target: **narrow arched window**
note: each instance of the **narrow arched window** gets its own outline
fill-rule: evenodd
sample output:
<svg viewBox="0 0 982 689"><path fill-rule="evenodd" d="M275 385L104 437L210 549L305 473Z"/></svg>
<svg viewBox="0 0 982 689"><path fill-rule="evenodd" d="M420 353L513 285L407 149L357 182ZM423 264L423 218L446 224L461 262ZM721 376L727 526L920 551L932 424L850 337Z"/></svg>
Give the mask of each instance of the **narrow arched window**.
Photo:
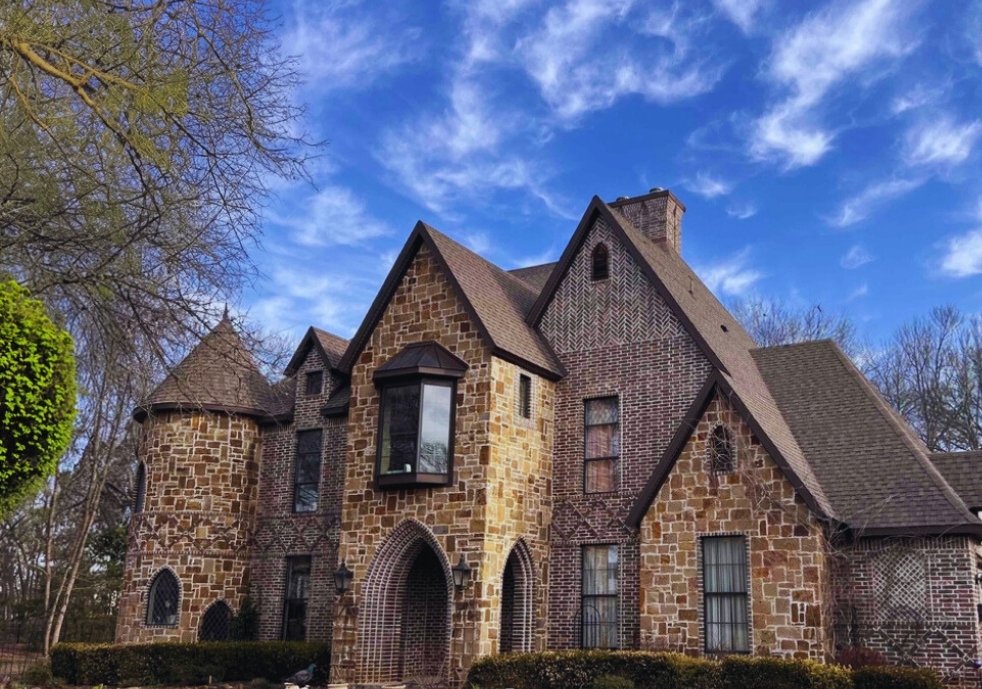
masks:
<svg viewBox="0 0 982 689"><path fill-rule="evenodd" d="M710 467L713 472L718 473L731 472L734 468L735 460L733 448L729 432L723 425L718 425L713 429L710 441Z"/></svg>
<svg viewBox="0 0 982 689"><path fill-rule="evenodd" d="M150 586L147 607L147 614L146 621L148 625L173 626L177 624L179 605L180 584L177 578L171 570L163 569L155 576Z"/></svg>
<svg viewBox="0 0 982 689"><path fill-rule="evenodd" d="M206 611L202 619L199 634L199 641L224 641L229 639L232 614L231 609L225 601L216 601Z"/></svg>
<svg viewBox="0 0 982 689"><path fill-rule="evenodd" d="M608 279L609 275L609 256L607 248L604 244L600 243L595 246L592 256L592 269L591 278L596 281Z"/></svg>
<svg viewBox="0 0 982 689"><path fill-rule="evenodd" d="M139 513L143 511L145 503L146 491L146 464L142 461L138 463L135 480L135 492L133 508L134 513Z"/></svg>

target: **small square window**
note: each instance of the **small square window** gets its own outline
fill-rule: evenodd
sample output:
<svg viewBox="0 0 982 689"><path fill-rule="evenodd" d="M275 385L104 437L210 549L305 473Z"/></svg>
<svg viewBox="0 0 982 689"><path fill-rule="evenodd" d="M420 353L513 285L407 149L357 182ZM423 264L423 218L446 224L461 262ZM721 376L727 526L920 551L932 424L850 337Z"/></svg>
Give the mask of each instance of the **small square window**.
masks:
<svg viewBox="0 0 982 689"><path fill-rule="evenodd" d="M524 374L520 374L519 381L519 413L522 417L527 419L531 418L532 396L532 381L530 376Z"/></svg>
<svg viewBox="0 0 982 689"><path fill-rule="evenodd" d="M305 395L318 395L322 393L323 389L323 371L320 370L307 373L305 380Z"/></svg>

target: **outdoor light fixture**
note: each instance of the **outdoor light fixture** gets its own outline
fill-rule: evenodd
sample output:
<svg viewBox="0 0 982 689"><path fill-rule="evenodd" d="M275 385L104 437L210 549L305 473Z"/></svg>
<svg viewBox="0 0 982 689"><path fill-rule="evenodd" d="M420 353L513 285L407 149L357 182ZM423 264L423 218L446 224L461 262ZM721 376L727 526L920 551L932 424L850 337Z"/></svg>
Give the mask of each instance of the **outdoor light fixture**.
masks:
<svg viewBox="0 0 982 689"><path fill-rule="evenodd" d="M353 578L353 573L347 568L345 560L343 558L340 567L335 571L333 576L336 591L338 595L343 595L350 587L351 582Z"/></svg>
<svg viewBox="0 0 982 689"><path fill-rule="evenodd" d="M455 587L458 589L462 589L469 579L472 571L470 566L465 561L462 553L457 564L451 568Z"/></svg>

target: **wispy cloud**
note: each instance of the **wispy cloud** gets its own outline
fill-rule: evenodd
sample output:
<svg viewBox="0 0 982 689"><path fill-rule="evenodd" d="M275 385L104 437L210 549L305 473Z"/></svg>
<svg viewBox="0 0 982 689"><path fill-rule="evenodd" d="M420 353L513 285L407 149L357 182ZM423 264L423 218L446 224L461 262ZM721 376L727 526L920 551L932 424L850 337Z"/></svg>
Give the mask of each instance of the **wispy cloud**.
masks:
<svg viewBox="0 0 982 689"><path fill-rule="evenodd" d="M337 1L319 2L308 0L294 2L287 16L287 27L283 38L284 50L298 58L300 68L307 78L309 88L326 91L347 88L365 88L377 77L419 57L417 42L422 32L394 13L378 11L376 6L356 0L344 2Z"/></svg>
<svg viewBox="0 0 982 689"><path fill-rule="evenodd" d="M976 120L969 122L957 122L948 115L919 124L908 131L905 141L904 159L909 165L956 165L965 161L971 153L976 141L982 133L982 121Z"/></svg>
<svg viewBox="0 0 982 689"><path fill-rule="evenodd" d="M912 87L905 87L894 99L891 103L890 110L895 115L918 109L926 105L938 102L944 95L950 85L945 82L928 87L923 84L918 84Z"/></svg>
<svg viewBox="0 0 982 689"><path fill-rule="evenodd" d="M698 172L695 177L684 182L685 188L699 195L710 199L729 194L733 187L732 183L719 177L716 177L706 172Z"/></svg>
<svg viewBox="0 0 982 689"><path fill-rule="evenodd" d="M978 228L961 235L953 237L947 241L946 249L941 261L941 271L950 277L961 278L982 274L982 228Z"/></svg>
<svg viewBox="0 0 982 689"><path fill-rule="evenodd" d="M857 244L852 246L840 260L840 266L845 269L856 269L873 261L874 257L861 245Z"/></svg>
<svg viewBox="0 0 982 689"><path fill-rule="evenodd" d="M870 292L868 283L863 283L850 292L847 296L846 301L848 302L868 296Z"/></svg>
<svg viewBox="0 0 982 689"><path fill-rule="evenodd" d="M821 104L830 91L864 68L880 61L897 58L911 51L916 44L904 27L914 3L898 0L865 0L858 3L836 2L813 14L776 39L769 65L768 78L788 92L784 98L772 106L753 124L750 145L751 154L758 159L773 160L788 168L812 165L824 156L831 146L835 134L821 120Z"/></svg>
<svg viewBox="0 0 982 689"><path fill-rule="evenodd" d="M690 50L689 36L701 22L699 17L683 14L678 5L669 14L663 11L653 12L645 19L633 13L631 0L568 0L564 4L548 9L540 26L517 40L516 53L521 65L537 86L543 99L560 120L572 121L589 112L606 108L623 96L639 95L655 103L671 103L704 93L713 87L722 74L722 67L707 61L702 53ZM650 40L653 35L662 40Z"/></svg>
<svg viewBox="0 0 982 689"><path fill-rule="evenodd" d="M282 210L269 210L266 217L274 224L287 229L292 240L298 244L309 247L324 247L336 245L351 246L362 244L367 240L388 234L390 229L368 211L363 201L348 188L330 184L294 207L301 209L299 214L284 214Z"/></svg>
<svg viewBox="0 0 982 689"><path fill-rule="evenodd" d="M924 178L903 179L894 178L871 184L855 195L845 200L834 215L826 219L829 225L842 228L850 226L865 219L885 203L902 196L919 187L925 182Z"/></svg>
<svg viewBox="0 0 982 689"><path fill-rule="evenodd" d="M722 261L696 268L696 271L711 290L719 296L741 296L745 294L763 277L763 273L753 268L748 265L750 253L749 249L744 249L735 255Z"/></svg>
<svg viewBox="0 0 982 689"><path fill-rule="evenodd" d="M712 0L713 4L718 11L725 16L745 33L751 33L755 25L756 16L765 4L764 0Z"/></svg>
<svg viewBox="0 0 982 689"><path fill-rule="evenodd" d="M726 213L730 216L742 220L748 219L757 214L758 210L755 204L751 202L735 202L726 207Z"/></svg>

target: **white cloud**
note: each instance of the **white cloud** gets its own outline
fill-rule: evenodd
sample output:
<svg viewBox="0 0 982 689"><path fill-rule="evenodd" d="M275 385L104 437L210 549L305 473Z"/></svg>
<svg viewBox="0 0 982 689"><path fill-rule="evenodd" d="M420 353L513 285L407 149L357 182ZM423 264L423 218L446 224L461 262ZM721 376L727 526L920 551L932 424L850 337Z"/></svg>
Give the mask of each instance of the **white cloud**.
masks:
<svg viewBox="0 0 982 689"><path fill-rule="evenodd" d="M389 228L369 213L364 204L349 188L329 184L300 204L295 204L302 212L297 215L286 215L279 211L269 211L266 216L274 224L288 229L292 240L298 244L309 247L322 247L336 245L352 246L389 233Z"/></svg>
<svg viewBox="0 0 982 689"><path fill-rule="evenodd" d="M747 293L749 289L763 277L763 273L748 266L749 249L745 249L729 259L695 269L711 291L718 295L735 296L741 296Z"/></svg>
<svg viewBox="0 0 982 689"><path fill-rule="evenodd" d="M904 195L924 184L925 179L903 179L893 178L888 180L869 185L859 193L845 200L835 215L826 219L829 225L841 228L850 226L865 219L884 203Z"/></svg>
<svg viewBox="0 0 982 689"><path fill-rule="evenodd" d="M694 179L690 179L684 182L685 188L699 195L710 199L729 194L732 190L733 186L730 182L705 172L698 172Z"/></svg>
<svg viewBox="0 0 982 689"><path fill-rule="evenodd" d="M870 291L867 283L863 283L856 288L846 297L846 302L851 301L868 296Z"/></svg>
<svg viewBox="0 0 982 689"><path fill-rule="evenodd" d="M950 277L961 278L982 274L982 228L977 228L966 233L949 239L947 245L945 254L941 260L941 270Z"/></svg>
<svg viewBox="0 0 982 689"><path fill-rule="evenodd" d="M847 269L856 269L873 261L874 258L865 248L858 244L852 246L840 260L840 267Z"/></svg>
<svg viewBox="0 0 982 689"><path fill-rule="evenodd" d="M847 78L884 59L897 58L911 51L917 45L905 32L904 25L913 4L902 0L866 0L856 3L837 2L806 18L776 40L770 61L768 79L788 90L786 97L766 111L753 125L750 144L751 155L759 159L775 160L790 168L815 164L830 148L835 135L820 120L818 112L823 101L831 90L845 82Z"/></svg>
<svg viewBox="0 0 982 689"><path fill-rule="evenodd" d="M288 17L287 29L282 40L286 52L298 57L300 70L306 75L310 87L322 90L366 87L377 77L415 59L418 52L415 46L421 34L420 29L406 24L400 17L368 7L362 9L362 2L343 2L295 2Z"/></svg>
<svg viewBox="0 0 982 689"><path fill-rule="evenodd" d="M899 95L895 97L891 104L890 110L895 115L918 109L926 105L938 102L944 95L951 84L944 83L939 86L929 87L919 84L903 89Z"/></svg>
<svg viewBox="0 0 982 689"><path fill-rule="evenodd" d="M963 123L955 122L950 116L945 116L915 126L908 132L905 141L904 159L907 163L913 165L956 165L965 161L969 156L975 143L982 131L982 121L977 120Z"/></svg>
<svg viewBox="0 0 982 689"><path fill-rule="evenodd" d="M571 121L586 113L609 107L622 96L638 95L657 103L670 103L708 92L721 76L722 68L708 64L704 54L689 50L691 33L701 23L699 17L679 16L677 5L670 15L661 10L651 13L646 22L631 13L633 3L629 0L567 0L563 5L549 8L539 28L517 40L516 51L520 64L537 86L542 97L560 120Z"/></svg>
<svg viewBox="0 0 982 689"><path fill-rule="evenodd" d="M756 15L762 8L765 4L763 0L712 0L713 4L719 12L725 16L745 33L750 33L754 27Z"/></svg>
<svg viewBox="0 0 982 689"><path fill-rule="evenodd" d="M754 216L758 211L756 205L751 202L740 202L730 204L726 209L726 213L730 216L742 220L748 219Z"/></svg>

